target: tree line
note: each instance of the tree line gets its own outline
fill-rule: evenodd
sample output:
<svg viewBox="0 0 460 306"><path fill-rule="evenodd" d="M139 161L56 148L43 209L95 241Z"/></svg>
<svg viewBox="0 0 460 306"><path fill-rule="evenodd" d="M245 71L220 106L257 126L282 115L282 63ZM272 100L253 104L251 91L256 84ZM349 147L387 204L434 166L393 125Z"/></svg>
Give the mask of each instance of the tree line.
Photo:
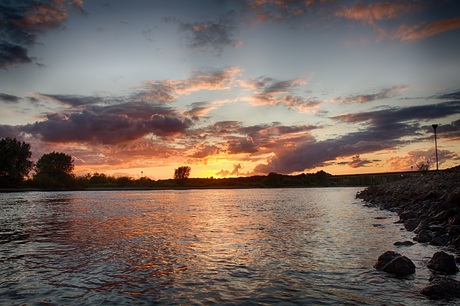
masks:
<svg viewBox="0 0 460 306"><path fill-rule="evenodd" d="M42 155L35 164L31 160L32 153L30 144L23 141L19 141L15 138L0 139L0 188L36 187L45 189L50 188L92 188L131 187L154 187L154 181L147 178L143 177L138 180L126 176L118 177L114 177L99 173L89 174L82 176L76 176L73 174L74 166L74 161L70 155L60 152L53 152ZM185 186L185 181L189 178L191 170L190 166L182 166L174 170L174 178L176 185ZM171 183L164 183L168 187ZM33 175L29 177L31 170Z"/></svg>
<svg viewBox="0 0 460 306"><path fill-rule="evenodd" d="M233 188L295 187L346 186L368 186L381 182L369 176L358 176L351 178L343 178L335 176L321 170L315 173L304 173L296 175L285 175L272 172L266 175L230 178L190 178L191 168L187 166L182 166L175 169L173 179L159 180L155 181L147 177L137 179L127 176L114 177L101 173L96 173L77 176L73 173L74 167L74 161L70 155L60 152L53 152L42 155L35 164L31 160L32 154L28 143L19 141L14 138L0 139L0 188L71 189L75 190L97 188Z"/></svg>
<svg viewBox="0 0 460 306"><path fill-rule="evenodd" d="M30 149L30 144L16 140L15 138L6 138L0 140L0 187L6 188L23 187L25 179L30 187L30 185L37 187L57 186L60 185L64 186L70 184L74 178L73 173L74 166L72 157L67 154L59 152L53 152L42 155L35 165L31 160L32 153ZM28 178L29 172L34 171L32 178Z"/></svg>

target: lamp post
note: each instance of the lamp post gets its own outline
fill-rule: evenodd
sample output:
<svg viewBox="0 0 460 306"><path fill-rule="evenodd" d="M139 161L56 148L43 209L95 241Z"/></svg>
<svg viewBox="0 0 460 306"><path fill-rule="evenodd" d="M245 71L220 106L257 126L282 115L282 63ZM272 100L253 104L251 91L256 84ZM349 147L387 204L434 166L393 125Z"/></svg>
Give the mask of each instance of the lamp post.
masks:
<svg viewBox="0 0 460 306"><path fill-rule="evenodd" d="M432 127L434 131L435 141L435 146L436 162L436 170L438 170L438 160L437 143L437 134L436 129L437 131L438 124L433 124Z"/></svg>

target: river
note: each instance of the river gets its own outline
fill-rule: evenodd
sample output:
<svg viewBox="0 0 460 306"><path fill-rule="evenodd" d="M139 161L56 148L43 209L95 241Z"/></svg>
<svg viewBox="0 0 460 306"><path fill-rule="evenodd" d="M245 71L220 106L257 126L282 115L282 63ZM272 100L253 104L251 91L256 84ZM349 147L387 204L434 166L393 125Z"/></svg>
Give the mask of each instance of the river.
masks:
<svg viewBox="0 0 460 306"><path fill-rule="evenodd" d="M311 188L307 189L249 189L122 191L38 192L0 194L0 305L121 305L126 304L163 305L233 305L237 304L258 305L276 304L293 305L414 305L437 305L418 293L426 285L431 274L425 265L438 248L418 244L408 247L393 247L395 241L411 240L413 234L400 229L396 214L364 206L354 195L363 188ZM372 268L378 256L391 248L413 260L418 270L414 276L398 278Z"/></svg>

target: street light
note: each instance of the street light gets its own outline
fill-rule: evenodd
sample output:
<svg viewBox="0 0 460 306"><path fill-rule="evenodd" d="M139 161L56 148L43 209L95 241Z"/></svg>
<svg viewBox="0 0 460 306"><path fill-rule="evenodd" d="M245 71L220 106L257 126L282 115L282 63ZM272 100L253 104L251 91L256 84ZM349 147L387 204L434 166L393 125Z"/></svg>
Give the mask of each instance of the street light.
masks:
<svg viewBox="0 0 460 306"><path fill-rule="evenodd" d="M438 170L438 160L437 143L437 135L436 131L438 126L438 124L433 124L432 127L434 131L435 139L435 146L436 162L436 170Z"/></svg>

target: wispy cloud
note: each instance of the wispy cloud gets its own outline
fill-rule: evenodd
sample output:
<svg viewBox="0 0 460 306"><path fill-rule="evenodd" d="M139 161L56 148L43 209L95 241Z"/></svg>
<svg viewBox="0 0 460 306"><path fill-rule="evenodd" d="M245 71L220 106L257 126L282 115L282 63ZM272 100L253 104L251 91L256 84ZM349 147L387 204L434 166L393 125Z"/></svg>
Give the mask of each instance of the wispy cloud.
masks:
<svg viewBox="0 0 460 306"><path fill-rule="evenodd" d="M320 100L307 97L303 97L295 94L299 87L308 84L305 80L299 78L282 81L278 81L268 77L260 77L247 81L240 81L240 85L253 91L253 95L249 100L255 105L283 105L291 109L296 109L302 111L307 111L315 108L323 102Z"/></svg>
<svg viewBox="0 0 460 306"><path fill-rule="evenodd" d="M444 118L460 112L460 101L454 101L452 102L445 102L437 104L412 106L413 107L406 107L392 108L383 110L346 114L333 117L335 119L345 122L351 123L366 122L374 126L383 126L406 121L415 120L425 120L439 118Z"/></svg>
<svg viewBox="0 0 460 306"><path fill-rule="evenodd" d="M20 101L20 97L3 93L0 93L0 102L2 102L10 104L14 104L19 102Z"/></svg>
<svg viewBox="0 0 460 306"><path fill-rule="evenodd" d="M302 1L282 0L250 0L245 2L247 6L251 11L248 17L251 17L250 21L255 22L281 21L286 19L293 18L304 15L313 10L316 5L328 1L306 0Z"/></svg>
<svg viewBox="0 0 460 306"><path fill-rule="evenodd" d="M435 96L433 97L439 99L454 100L460 100L460 91L456 91L456 92L443 93Z"/></svg>
<svg viewBox="0 0 460 306"><path fill-rule="evenodd" d="M79 107L81 106L97 104L103 101L103 98L95 96L72 95L45 94L41 93L40 93L36 96L48 100L72 107Z"/></svg>
<svg viewBox="0 0 460 306"><path fill-rule="evenodd" d="M216 108L215 107L206 102L196 102L191 105L190 106L190 110L184 112L185 116L191 117L193 119L197 120L198 118L206 116L209 112Z"/></svg>
<svg viewBox="0 0 460 306"><path fill-rule="evenodd" d="M429 20L430 16L436 16L436 14L430 15L426 15L426 20L413 24L409 24L403 23L407 20L402 20L403 16L412 14L417 11L433 9L434 3L430 3L401 1L402 2L380 2L366 5L362 4L357 4L351 7L341 7L335 14L336 17L342 17L347 19L359 21L372 26L382 37L386 37L396 39L403 41L412 41L421 40L448 31L454 30L460 28L460 17L437 20ZM383 23L388 20L397 20L400 24L395 27L388 27L388 24Z"/></svg>
<svg viewBox="0 0 460 306"><path fill-rule="evenodd" d="M172 102L176 100L177 96L190 94L190 93L202 90L222 90L229 89L235 81L236 76L241 73L241 69L235 66L233 67L228 67L220 70L206 71L199 70L193 71L192 75L189 79L180 80L147 81L141 90L133 98L139 98L144 101L163 102Z"/></svg>
<svg viewBox="0 0 460 306"><path fill-rule="evenodd" d="M333 99L332 102L347 103L349 104L354 103L364 103L391 98L400 93L407 90L409 88L406 86L395 86L393 87L385 88L380 91L376 93L370 94L364 94L354 95L346 97L341 97Z"/></svg>
<svg viewBox="0 0 460 306"><path fill-rule="evenodd" d="M166 22L176 24L178 25L180 32L184 33L187 44L189 47L200 52L210 53L219 56L221 55L225 47L238 47L241 45L241 41L235 38L235 34L238 29L237 17L234 11L231 11L213 20L190 22L179 21L177 18L171 17L165 19Z"/></svg>
<svg viewBox="0 0 460 306"><path fill-rule="evenodd" d="M409 12L415 8L410 5L406 5L398 3L384 2L380 3L376 3L365 5L361 4L357 4L352 7L342 7L336 12L336 16L345 18L364 22L372 24L376 21L386 20L389 19L393 19Z"/></svg>
<svg viewBox="0 0 460 306"><path fill-rule="evenodd" d="M243 168L244 167L240 165L242 164L240 163L233 165L233 169L232 171L223 169L216 173L216 175L223 177L232 176L238 176L242 174L241 171Z"/></svg>
<svg viewBox="0 0 460 306"><path fill-rule="evenodd" d="M403 41L412 41L421 40L426 38L432 36L451 30L460 29L460 18L454 18L436 21L415 25L400 25L392 37L399 39Z"/></svg>

